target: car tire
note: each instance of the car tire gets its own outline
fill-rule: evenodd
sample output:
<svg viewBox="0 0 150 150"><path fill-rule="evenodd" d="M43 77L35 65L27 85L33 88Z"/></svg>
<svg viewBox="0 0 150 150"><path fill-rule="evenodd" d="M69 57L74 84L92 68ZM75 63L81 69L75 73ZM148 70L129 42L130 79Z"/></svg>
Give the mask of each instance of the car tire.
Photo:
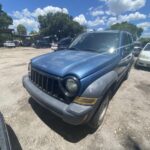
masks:
<svg viewBox="0 0 150 150"><path fill-rule="evenodd" d="M100 106L97 111L94 115L92 119L89 121L88 125L92 131L94 131L98 129L102 124L107 110L109 103L111 95L111 92L107 92L109 93L107 94L106 95L100 105Z"/></svg>

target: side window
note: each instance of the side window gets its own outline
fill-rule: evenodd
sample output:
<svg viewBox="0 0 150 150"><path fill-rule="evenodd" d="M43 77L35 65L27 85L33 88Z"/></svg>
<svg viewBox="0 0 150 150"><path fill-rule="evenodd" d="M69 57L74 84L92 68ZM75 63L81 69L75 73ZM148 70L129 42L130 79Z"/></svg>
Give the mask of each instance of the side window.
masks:
<svg viewBox="0 0 150 150"><path fill-rule="evenodd" d="M132 49L132 39L130 35L126 33L124 33L123 37L122 46L124 46L123 51L123 57L125 57L131 53Z"/></svg>
<svg viewBox="0 0 150 150"><path fill-rule="evenodd" d="M129 38L127 33L124 33L123 36L122 46L125 46L131 43L129 43Z"/></svg>
<svg viewBox="0 0 150 150"><path fill-rule="evenodd" d="M133 40L132 36L128 34L129 43L132 44L133 44Z"/></svg>

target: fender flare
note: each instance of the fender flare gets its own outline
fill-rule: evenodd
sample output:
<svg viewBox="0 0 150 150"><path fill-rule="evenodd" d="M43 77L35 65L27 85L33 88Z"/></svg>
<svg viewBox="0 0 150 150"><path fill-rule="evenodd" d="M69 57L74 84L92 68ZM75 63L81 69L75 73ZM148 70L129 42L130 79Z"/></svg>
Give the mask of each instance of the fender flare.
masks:
<svg viewBox="0 0 150 150"><path fill-rule="evenodd" d="M81 96L83 97L96 98L100 98L104 96L104 95L111 86L118 80L118 76L117 72L115 72L114 70L109 72L97 79L88 86L82 94Z"/></svg>

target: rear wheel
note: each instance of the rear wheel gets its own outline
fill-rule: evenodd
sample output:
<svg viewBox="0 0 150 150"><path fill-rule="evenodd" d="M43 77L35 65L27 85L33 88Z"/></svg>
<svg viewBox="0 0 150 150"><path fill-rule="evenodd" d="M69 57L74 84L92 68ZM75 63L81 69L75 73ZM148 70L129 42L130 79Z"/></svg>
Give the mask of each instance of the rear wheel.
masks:
<svg viewBox="0 0 150 150"><path fill-rule="evenodd" d="M111 96L110 92L111 93L110 91L105 97L103 101L102 101L100 106L95 114L91 120L88 125L92 130L96 130L97 128L101 126L104 119L104 117L106 113L109 103L109 101Z"/></svg>

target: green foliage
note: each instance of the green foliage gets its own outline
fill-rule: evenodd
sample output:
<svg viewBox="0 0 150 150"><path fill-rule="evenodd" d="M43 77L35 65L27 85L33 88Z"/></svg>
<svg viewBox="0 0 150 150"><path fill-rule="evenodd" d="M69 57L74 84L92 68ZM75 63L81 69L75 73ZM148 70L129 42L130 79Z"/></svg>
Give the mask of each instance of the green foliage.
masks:
<svg viewBox="0 0 150 150"><path fill-rule="evenodd" d="M71 37L73 37L80 33L84 31L85 27L80 25L78 22L73 21L73 18L67 14L62 13L58 13L52 14L54 13L48 13L47 15L43 16L39 16L38 19L40 26L40 34L43 36L51 36L52 39L59 40L62 38L70 36Z"/></svg>
<svg viewBox="0 0 150 150"><path fill-rule="evenodd" d="M123 23L118 23L111 26L110 29L113 30L124 30L129 32L133 35L134 39L137 39L135 38L140 37L143 31L143 29L136 26L136 25L126 22L121 22Z"/></svg>
<svg viewBox="0 0 150 150"><path fill-rule="evenodd" d="M143 47L148 43L150 42L150 38L140 38L140 40L139 40L142 44Z"/></svg>
<svg viewBox="0 0 150 150"><path fill-rule="evenodd" d="M30 32L30 35L37 35L38 33L38 32L33 30L33 31Z"/></svg>
<svg viewBox="0 0 150 150"><path fill-rule="evenodd" d="M18 35L27 35L27 30L25 26L21 24L20 23L17 27L17 31Z"/></svg>
<svg viewBox="0 0 150 150"><path fill-rule="evenodd" d="M7 15L7 13L2 10L2 6L0 3L0 29L8 29L9 25L12 25L13 22L11 17Z"/></svg>
<svg viewBox="0 0 150 150"><path fill-rule="evenodd" d="M7 13L2 10L2 6L0 3L0 32L1 30L0 35L0 43L2 43L9 39L10 39L11 34L9 33L7 33L7 34L2 31L7 31L9 26L12 25L13 22L11 17L7 15Z"/></svg>

